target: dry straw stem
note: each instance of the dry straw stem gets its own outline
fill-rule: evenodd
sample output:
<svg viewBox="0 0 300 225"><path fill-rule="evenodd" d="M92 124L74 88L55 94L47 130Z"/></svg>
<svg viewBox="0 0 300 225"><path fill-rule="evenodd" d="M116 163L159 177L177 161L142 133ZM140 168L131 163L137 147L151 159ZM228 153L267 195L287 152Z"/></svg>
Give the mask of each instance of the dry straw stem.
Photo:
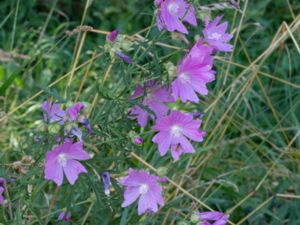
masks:
<svg viewBox="0 0 300 225"><path fill-rule="evenodd" d="M72 65L72 67L71 72L70 72L68 81L65 89L65 93L64 97L66 98L67 97L67 93L69 89L72 82L73 77L74 75L75 69L77 65L79 60L79 56L80 56L84 41L85 41L86 36L87 32L85 31L81 37L79 46L77 51L76 54L74 62ZM81 33L77 34L80 35L80 34Z"/></svg>
<svg viewBox="0 0 300 225"><path fill-rule="evenodd" d="M89 73L91 67L96 57L96 52L97 54L96 50L94 50L90 60L87 67L84 75L81 81L80 86L77 93L75 100L75 104L78 100L80 95L83 88L84 83Z"/></svg>

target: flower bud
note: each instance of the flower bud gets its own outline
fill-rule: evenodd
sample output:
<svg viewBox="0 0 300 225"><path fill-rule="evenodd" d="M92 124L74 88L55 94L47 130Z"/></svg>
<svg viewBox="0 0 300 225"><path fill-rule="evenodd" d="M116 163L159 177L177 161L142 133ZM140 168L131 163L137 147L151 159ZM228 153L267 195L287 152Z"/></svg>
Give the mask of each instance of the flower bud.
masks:
<svg viewBox="0 0 300 225"><path fill-rule="evenodd" d="M168 62L164 64L165 67L169 75L169 76L174 77L177 75L177 68L172 62Z"/></svg>
<svg viewBox="0 0 300 225"><path fill-rule="evenodd" d="M163 177L161 177L160 180L161 183L167 183L168 181L167 177L165 176Z"/></svg>
<svg viewBox="0 0 300 225"><path fill-rule="evenodd" d="M51 134L55 134L59 133L61 127L62 126L57 123L52 123L54 124L49 124L48 126L48 130Z"/></svg>
<svg viewBox="0 0 300 225"><path fill-rule="evenodd" d="M190 220L192 223L196 223L200 221L201 222L198 215L195 213L193 213L190 218Z"/></svg>
<svg viewBox="0 0 300 225"><path fill-rule="evenodd" d="M141 145L143 142L143 138L139 136L137 136L133 138L135 144L137 145Z"/></svg>
<svg viewBox="0 0 300 225"><path fill-rule="evenodd" d="M157 170L158 175L161 176L165 176L167 173L167 168L165 167L159 167Z"/></svg>
<svg viewBox="0 0 300 225"><path fill-rule="evenodd" d="M131 48L133 44L131 41L127 40L123 40L121 43L121 48L125 51L129 51L133 48Z"/></svg>

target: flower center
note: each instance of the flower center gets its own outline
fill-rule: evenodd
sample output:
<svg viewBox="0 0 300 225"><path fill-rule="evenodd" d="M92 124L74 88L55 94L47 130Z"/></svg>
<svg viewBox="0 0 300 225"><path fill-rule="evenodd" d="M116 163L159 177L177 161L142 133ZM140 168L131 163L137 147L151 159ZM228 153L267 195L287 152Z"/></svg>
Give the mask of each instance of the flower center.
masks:
<svg viewBox="0 0 300 225"><path fill-rule="evenodd" d="M172 15L176 15L178 12L179 8L178 4L177 4L173 2L172 4L171 2L168 6L168 10Z"/></svg>
<svg viewBox="0 0 300 225"><path fill-rule="evenodd" d="M208 36L209 39L216 40L220 40L220 39L222 35L216 32L213 33Z"/></svg>
<svg viewBox="0 0 300 225"><path fill-rule="evenodd" d="M60 153L58 156L58 163L63 167L65 167L67 162L67 158L65 154L64 153Z"/></svg>
<svg viewBox="0 0 300 225"><path fill-rule="evenodd" d="M178 125L173 125L171 128L171 133L174 137L178 137L181 136L182 132L181 126L180 128Z"/></svg>
<svg viewBox="0 0 300 225"><path fill-rule="evenodd" d="M139 188L139 193L142 194L146 194L148 192L149 188L148 184L141 184L141 186Z"/></svg>
<svg viewBox="0 0 300 225"><path fill-rule="evenodd" d="M190 80L187 74L186 73L183 73L179 74L179 79L184 83L188 83Z"/></svg>

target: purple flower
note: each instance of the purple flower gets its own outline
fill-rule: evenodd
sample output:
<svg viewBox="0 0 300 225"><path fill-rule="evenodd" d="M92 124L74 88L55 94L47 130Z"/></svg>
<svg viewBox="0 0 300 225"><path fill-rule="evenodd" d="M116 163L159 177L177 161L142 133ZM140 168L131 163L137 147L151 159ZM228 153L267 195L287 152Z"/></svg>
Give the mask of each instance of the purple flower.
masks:
<svg viewBox="0 0 300 225"><path fill-rule="evenodd" d="M194 26L198 25L197 24L197 21L195 15L195 11L193 5L185 2L184 0L156 0L155 3L158 8L159 6L159 9L157 15L157 25L159 30L166 29L171 32L175 31L176 30L182 33L187 34L188 32L186 28L183 24L181 20L185 21Z"/></svg>
<svg viewBox="0 0 300 225"><path fill-rule="evenodd" d="M76 121L82 109L84 109L84 104L82 103L77 103L74 106L70 107L69 107L67 111L69 116L72 121Z"/></svg>
<svg viewBox="0 0 300 225"><path fill-rule="evenodd" d="M227 223L229 219L229 215L219 212L200 212L199 214L198 212L199 220L205 222L203 223L209 225L211 224L207 221L213 221L215 222L211 225L223 225L227 224Z"/></svg>
<svg viewBox="0 0 300 225"><path fill-rule="evenodd" d="M182 153L191 153L196 152L189 140L193 140L194 141L199 142L203 141L203 139L205 132L199 129L202 121L200 119L194 120L192 114L187 114L174 110L171 114L160 119L156 123L152 128L159 132L153 137L152 141L158 144L158 149L162 157L166 154L171 146L172 156L176 161Z"/></svg>
<svg viewBox="0 0 300 225"><path fill-rule="evenodd" d="M59 215L57 219L57 220L61 221L62 220L68 222L72 221L71 220L71 212L69 211L65 212L67 211L62 211Z"/></svg>
<svg viewBox="0 0 300 225"><path fill-rule="evenodd" d="M116 39L119 33L119 31L120 30L116 29L114 30L107 35L107 39L105 39L109 42L114 42Z"/></svg>
<svg viewBox="0 0 300 225"><path fill-rule="evenodd" d="M62 125L64 122L63 120L66 114L65 111L59 108L59 104L56 102L53 103L51 107L50 101L49 99L43 103L42 108L45 112L44 117L44 121L47 122L51 123L58 122Z"/></svg>
<svg viewBox="0 0 300 225"><path fill-rule="evenodd" d="M48 152L46 156L45 169L45 179L51 180L55 182L59 187L63 182L63 174L65 174L70 184L73 185L78 178L79 173L87 173L87 171L83 165L78 160L87 160L91 157L84 151L82 142L77 142L73 144L69 139L65 143L56 147L51 151Z"/></svg>
<svg viewBox="0 0 300 225"><path fill-rule="evenodd" d="M124 202L122 203L122 207L126 207L130 205L134 202L139 198L138 205L138 214L140 215L148 211L158 212L158 205L163 206L164 202L162 194L162 190L161 186L157 183L158 177L154 176L143 170L137 171L129 168L129 175L123 178L120 182L124 187L125 185Z"/></svg>
<svg viewBox="0 0 300 225"><path fill-rule="evenodd" d="M92 133L92 128L90 124L88 119L86 118L84 118L82 122L82 124L86 127L88 135L91 135Z"/></svg>
<svg viewBox="0 0 300 225"><path fill-rule="evenodd" d="M129 64L132 64L132 62L131 58L120 51L117 51L115 52L117 56L123 60L125 62Z"/></svg>
<svg viewBox="0 0 300 225"><path fill-rule="evenodd" d="M172 102L174 101L172 97L168 88L162 87L154 82L156 81L151 80L151 81L146 82L143 87L140 85L137 86L135 91L131 97L129 98L134 99L135 99L144 95L142 94L147 94L141 102L141 106L142 105L149 108L156 115L150 114L150 118L153 120L158 119L164 116L168 113L168 107L163 103L168 102ZM148 119L149 115L147 111L139 106L140 105L135 105L134 107L130 109L130 118L134 118L133 119L137 118L138 122L138 123L141 127L145 127L147 124Z"/></svg>
<svg viewBox="0 0 300 225"><path fill-rule="evenodd" d="M110 176L109 172L105 171L107 172L103 172L102 174L102 178L104 183L104 189L105 195L109 196L110 194L110 182L111 184L110 180Z"/></svg>
<svg viewBox="0 0 300 225"><path fill-rule="evenodd" d="M76 136L81 143L83 141L82 136L82 131L76 126L72 126L72 127L69 134L70 134L70 137Z"/></svg>
<svg viewBox="0 0 300 225"><path fill-rule="evenodd" d="M142 138L138 136L136 137L134 137L134 143L137 145L141 145L143 142L143 138Z"/></svg>
<svg viewBox="0 0 300 225"><path fill-rule="evenodd" d="M220 21L222 18L222 16L218 16L212 21L210 23L208 17L206 17L205 24L205 28L203 32L205 39L211 47L213 47L215 51L231 52L233 47L232 45L226 43L231 40L233 36L230 34L225 32L228 26L228 22L221 23L220 25L217 25Z"/></svg>
<svg viewBox="0 0 300 225"><path fill-rule="evenodd" d="M4 197L2 195L5 189L1 186L0 187L0 204L1 206L4 202Z"/></svg>
<svg viewBox="0 0 300 225"><path fill-rule="evenodd" d="M168 178L165 176L164 176L160 178L160 182L163 183L167 183L168 182Z"/></svg>
<svg viewBox="0 0 300 225"><path fill-rule="evenodd" d="M215 71L212 70L213 62L213 57L211 56L212 50L209 46L204 46L200 39L191 50L187 56L180 62L178 66L177 77L172 83L172 95L176 101L179 97L183 102L190 101L198 103L199 99L196 92L203 95L207 95L208 91L206 85L206 83L213 81L215 78Z"/></svg>

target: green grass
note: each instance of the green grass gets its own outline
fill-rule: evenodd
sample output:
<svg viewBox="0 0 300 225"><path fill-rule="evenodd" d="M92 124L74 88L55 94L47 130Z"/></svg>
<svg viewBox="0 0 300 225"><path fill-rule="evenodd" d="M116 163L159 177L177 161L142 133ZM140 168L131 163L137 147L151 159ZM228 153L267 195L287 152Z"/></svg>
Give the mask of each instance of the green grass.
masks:
<svg viewBox="0 0 300 225"><path fill-rule="evenodd" d="M8 185L5 197L11 203L6 207L0 207L0 222L4 224L57 224L56 218L62 209L67 208L72 211L72 224L177 224L181 221L188 223L193 211L207 211L206 205L212 209L230 213L231 223L262 225L300 224L300 179L299 175L300 143L300 78L299 51L300 3L290 0L267 0L241 1L242 14L231 9L211 11L212 17L223 14L229 22L234 36L235 45L233 54L219 54L215 61L216 81L208 86L211 93L198 104L176 104L181 110L205 112L202 128L207 132L204 143L196 144L196 154L183 156L179 161L173 162L170 156L161 157L151 139L154 133L150 128L140 129L135 122L128 119L128 110L133 104L128 99L137 84L149 79L158 78L164 83L171 82L162 64L170 61L176 63L193 43L195 35L201 34L203 22L188 35L189 45L165 31L161 35L155 27L141 34L149 40L142 43L134 34L151 25L154 8L153 1L94 0L87 6L85 1L71 1L67 0L49 1L42 0L28 1L13 0L0 2L0 150L0 176L14 178L16 182ZM94 157L85 164L89 171L89 176L81 176L73 187L65 183L58 191L53 183L44 180L43 165L46 152L55 144L55 138L42 121L41 103L49 97L67 104L75 100L77 94L81 102L87 103L94 132L93 137L84 136L87 151L94 153ZM136 206L121 209L122 191L115 180L124 175L129 167L143 169L147 168L154 174L159 167L167 167L167 175L172 181L164 185L165 206L155 215L137 217ZM109 31L117 27L136 41L130 54L136 64L128 66L119 60L113 62L109 54L103 52L105 35L88 31L84 40L84 32L69 36L64 32L73 30L81 24L91 26L96 30ZM113 189L110 198L104 195L102 181L98 181L98 175L109 169L113 178ZM31 155L36 162L30 165L22 163L23 172L15 165L26 155ZM142 146L132 144L131 135L134 131L146 140ZM200 6L207 5L218 1L200 1ZM75 61L80 40L82 40L82 47ZM38 136L44 141L37 143L33 140ZM84 17L84 7L88 7Z"/></svg>

